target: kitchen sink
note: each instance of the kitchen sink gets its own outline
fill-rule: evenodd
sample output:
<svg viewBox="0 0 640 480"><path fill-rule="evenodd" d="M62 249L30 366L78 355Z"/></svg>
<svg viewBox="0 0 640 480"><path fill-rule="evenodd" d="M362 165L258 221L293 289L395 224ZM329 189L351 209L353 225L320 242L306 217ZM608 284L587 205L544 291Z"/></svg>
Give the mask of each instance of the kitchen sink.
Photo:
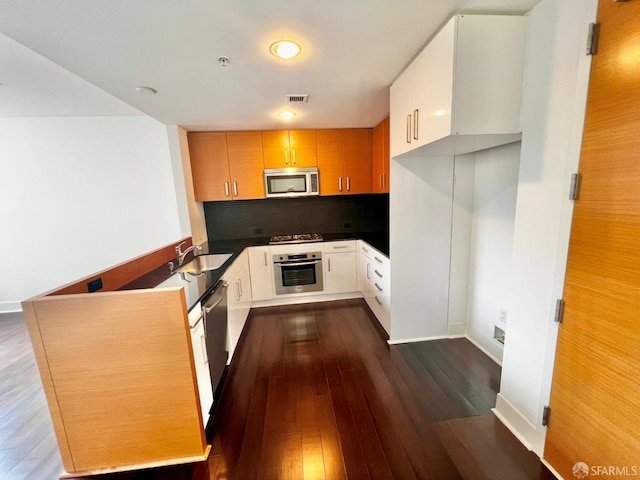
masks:
<svg viewBox="0 0 640 480"><path fill-rule="evenodd" d="M198 274L206 271L215 270L221 267L233 254L227 253L222 254L205 254L196 256L189 262L179 267L176 271L185 273Z"/></svg>

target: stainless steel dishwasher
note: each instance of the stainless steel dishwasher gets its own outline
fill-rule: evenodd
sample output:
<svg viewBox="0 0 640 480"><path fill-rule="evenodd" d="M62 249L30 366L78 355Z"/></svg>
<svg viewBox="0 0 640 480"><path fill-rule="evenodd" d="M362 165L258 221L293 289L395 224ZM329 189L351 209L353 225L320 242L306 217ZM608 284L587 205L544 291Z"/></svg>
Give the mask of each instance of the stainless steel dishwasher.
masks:
<svg viewBox="0 0 640 480"><path fill-rule="evenodd" d="M206 347L210 377L211 378L214 400L213 404L215 409L218 400L216 394L217 388L225 368L228 356L227 345L227 283L224 281L220 281L206 300L203 307L203 315Z"/></svg>

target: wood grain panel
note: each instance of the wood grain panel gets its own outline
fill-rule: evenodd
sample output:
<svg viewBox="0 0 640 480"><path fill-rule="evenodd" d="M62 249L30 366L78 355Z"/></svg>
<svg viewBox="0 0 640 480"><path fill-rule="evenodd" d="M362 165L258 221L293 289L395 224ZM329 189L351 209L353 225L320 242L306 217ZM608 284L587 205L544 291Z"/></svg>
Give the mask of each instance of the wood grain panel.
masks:
<svg viewBox="0 0 640 480"><path fill-rule="evenodd" d="M24 301L22 305L26 325L28 330L39 371L44 391L47 401L63 464L66 469L72 471L75 469L71 452L67 441L63 423L56 397L55 389L51 373L49 368L45 349L41 337L34 305L32 301Z"/></svg>
<svg viewBox="0 0 640 480"><path fill-rule="evenodd" d="M289 132L285 130L278 130L274 131L261 131L263 147L264 164L265 168L282 168L291 167L290 161L289 142Z"/></svg>
<svg viewBox="0 0 640 480"><path fill-rule="evenodd" d="M346 184L342 183L342 192L340 189L340 178L344 183L343 154L343 129L324 129L317 131L317 158L320 180L320 195L336 195L342 193L346 190Z"/></svg>
<svg viewBox="0 0 640 480"><path fill-rule="evenodd" d="M354 194L371 193L372 189L371 185L372 181L372 129L344 129L344 169L348 184L347 193Z"/></svg>
<svg viewBox="0 0 640 480"><path fill-rule="evenodd" d="M203 459L207 448L203 427L193 363L183 289L157 289L137 291L99 293L88 295L45 297L32 302L37 325L31 317L30 331L35 333L44 350L39 352L39 364L45 362L50 377L45 384L49 397L54 396L52 414L58 438L65 438L69 451L62 456L67 472L92 471L106 468L178 462L185 459Z"/></svg>
<svg viewBox="0 0 640 480"><path fill-rule="evenodd" d="M232 198L225 187L229 187L230 175L229 170L226 137L224 132L188 132L188 138L189 150L191 163L195 197L196 201L205 201L228 200Z"/></svg>
<svg viewBox="0 0 640 480"><path fill-rule="evenodd" d="M192 245L192 238L188 237L181 240L146 254L140 256L104 270L62 287L50 292L45 293L42 295L64 295L80 293L88 293L87 283L97 279L102 279L103 287L100 292L114 291L164 264L176 259L175 247L181 243L186 242L182 247L183 250Z"/></svg>
<svg viewBox="0 0 640 480"><path fill-rule="evenodd" d="M390 160L389 145L389 116L373 129L372 138L372 169L373 173L372 178L372 191L375 193L389 193L389 164Z"/></svg>
<svg viewBox="0 0 640 480"><path fill-rule="evenodd" d="M265 198L264 177L263 178L264 167L262 137L260 131L247 131L243 132L226 132L229 165L234 199L242 200L247 199L258 199Z"/></svg>
<svg viewBox="0 0 640 480"><path fill-rule="evenodd" d="M289 142L292 153L292 162L294 167L313 167L317 166L317 145L316 130L291 130L289 133Z"/></svg>
<svg viewBox="0 0 640 480"><path fill-rule="evenodd" d="M574 210L565 287L565 318L560 328L551 396L551 417L543 455L564 478L572 478L572 467L576 462L624 468L638 465L640 457L640 386L638 375L640 368L640 248L640 167L637 157L640 146L640 92L637 87L640 76L640 31L636 20L640 17L640 2L618 3L600 0L597 20L601 25L599 50L593 59L580 166L581 186Z"/></svg>

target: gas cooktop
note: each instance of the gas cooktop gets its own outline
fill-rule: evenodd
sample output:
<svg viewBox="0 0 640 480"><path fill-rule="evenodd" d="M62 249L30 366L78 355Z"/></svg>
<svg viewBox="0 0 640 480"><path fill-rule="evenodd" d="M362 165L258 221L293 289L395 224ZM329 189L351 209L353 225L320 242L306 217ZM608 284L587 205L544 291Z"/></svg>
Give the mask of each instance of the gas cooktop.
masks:
<svg viewBox="0 0 640 480"><path fill-rule="evenodd" d="M283 235L279 235L271 237L270 244L282 244L293 243L316 242L324 240L321 235L316 233L311 234L303 234Z"/></svg>

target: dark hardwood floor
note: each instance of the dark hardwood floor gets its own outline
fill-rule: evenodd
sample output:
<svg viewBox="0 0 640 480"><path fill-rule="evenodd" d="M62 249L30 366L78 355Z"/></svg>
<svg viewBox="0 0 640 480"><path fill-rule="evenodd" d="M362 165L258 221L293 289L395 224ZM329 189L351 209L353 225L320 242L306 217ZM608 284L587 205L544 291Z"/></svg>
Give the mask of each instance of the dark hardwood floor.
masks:
<svg viewBox="0 0 640 480"><path fill-rule="evenodd" d="M215 418L211 441L213 450L207 463L101 476L105 480L148 479L176 480L321 479L478 479L497 480L554 478L528 450L490 413L499 386L500 368L467 340L457 339L388 346L374 318L362 300L253 309L235 356ZM57 479L62 467L24 322L20 315L0 316L0 479Z"/></svg>
<svg viewBox="0 0 640 480"><path fill-rule="evenodd" d="M214 420L213 448L207 467L197 473L196 478L237 480L254 479L526 479L553 478L532 452L527 451L491 413L499 385L500 367L465 339L435 341L389 347L381 336L367 307L361 299L337 302L257 309L252 311Z"/></svg>

